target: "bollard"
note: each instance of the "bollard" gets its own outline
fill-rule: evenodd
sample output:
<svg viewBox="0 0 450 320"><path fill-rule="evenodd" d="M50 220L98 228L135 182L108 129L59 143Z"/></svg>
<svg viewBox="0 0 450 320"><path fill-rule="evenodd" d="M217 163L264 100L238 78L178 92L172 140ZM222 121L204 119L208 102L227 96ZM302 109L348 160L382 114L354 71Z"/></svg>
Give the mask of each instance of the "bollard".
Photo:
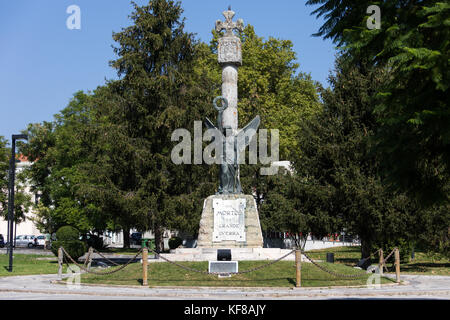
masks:
<svg viewBox="0 0 450 320"><path fill-rule="evenodd" d="M396 282L399 283L400 283L400 258L399 249L397 248L395 248L394 257L395 255L395 260L396 278Z"/></svg>
<svg viewBox="0 0 450 320"><path fill-rule="evenodd" d="M59 280L62 280L62 276L63 262L63 252L61 246L58 250L58 274Z"/></svg>
<svg viewBox="0 0 450 320"><path fill-rule="evenodd" d="M298 249L295 251L296 269L296 287L301 287L301 251L302 250Z"/></svg>
<svg viewBox="0 0 450 320"><path fill-rule="evenodd" d="M88 259L87 270L90 270L92 261L93 252L93 248L91 246L88 251Z"/></svg>
<svg viewBox="0 0 450 320"><path fill-rule="evenodd" d="M143 248L142 258L143 272L143 281L142 285L144 286L148 286L148 277L147 279L148 273L148 267L147 269L148 261L148 250L145 246L145 248Z"/></svg>
<svg viewBox="0 0 450 320"><path fill-rule="evenodd" d="M383 274L384 262L383 250L381 249L379 249L379 273L382 277Z"/></svg>

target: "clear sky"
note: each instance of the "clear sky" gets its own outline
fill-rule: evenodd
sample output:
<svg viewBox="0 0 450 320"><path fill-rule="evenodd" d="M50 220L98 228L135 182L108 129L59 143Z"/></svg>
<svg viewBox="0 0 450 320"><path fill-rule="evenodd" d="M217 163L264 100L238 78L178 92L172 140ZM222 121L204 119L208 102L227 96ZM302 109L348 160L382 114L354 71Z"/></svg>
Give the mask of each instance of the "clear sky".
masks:
<svg viewBox="0 0 450 320"><path fill-rule="evenodd" d="M12 1L0 0L0 135L10 139L12 134L20 133L30 123L51 121L54 115L66 106L77 90L94 90L97 86L105 84L105 79L117 78L114 70L109 67L109 61L115 58L112 48L112 32L118 32L130 24L129 15L133 11L129 0L16 0ZM197 38L209 43L215 21L223 18L222 13L230 4L236 13L235 19L242 18L245 24L253 24L257 35L266 38L270 36L293 41L300 71L310 73L313 79L327 86L326 79L333 68L335 51L332 41L310 36L319 29L323 22L310 15L314 7L304 5L306 0L182 0L187 31L197 34ZM78 5L81 10L81 30L69 30L65 24L70 14L65 12L70 5ZM148 0L134 0L138 4L147 4Z"/></svg>

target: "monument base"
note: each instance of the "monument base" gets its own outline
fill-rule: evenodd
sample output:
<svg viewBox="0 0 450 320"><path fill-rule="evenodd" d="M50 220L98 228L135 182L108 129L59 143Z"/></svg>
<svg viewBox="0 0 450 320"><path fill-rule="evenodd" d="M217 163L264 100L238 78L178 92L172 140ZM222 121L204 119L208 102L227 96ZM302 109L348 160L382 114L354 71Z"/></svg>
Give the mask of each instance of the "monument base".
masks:
<svg viewBox="0 0 450 320"><path fill-rule="evenodd" d="M263 238L255 198L250 195L237 194L235 195L214 195L205 199L202 214L198 239L197 244L197 248L261 248L263 247ZM231 202L231 206L227 205ZM217 221L220 217L221 221Z"/></svg>
<svg viewBox="0 0 450 320"><path fill-rule="evenodd" d="M291 249L269 248L231 248L231 259L234 261L271 261L276 260L288 254L283 261L295 261L295 253L289 254L292 250ZM159 255L171 261L217 261L217 248L179 248L177 249L171 250L171 253L163 254ZM148 262L164 262L166 260L149 258ZM309 262L303 254L302 256L302 262Z"/></svg>

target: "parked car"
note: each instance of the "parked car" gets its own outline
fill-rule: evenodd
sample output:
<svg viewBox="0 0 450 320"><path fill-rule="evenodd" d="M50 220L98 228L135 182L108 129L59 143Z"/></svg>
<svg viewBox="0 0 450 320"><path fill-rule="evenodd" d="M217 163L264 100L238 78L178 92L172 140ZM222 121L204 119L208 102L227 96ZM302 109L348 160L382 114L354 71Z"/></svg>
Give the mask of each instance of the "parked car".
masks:
<svg viewBox="0 0 450 320"><path fill-rule="evenodd" d="M45 247L45 237L44 235L40 235L36 237L35 236L34 243L35 241L34 246Z"/></svg>
<svg viewBox="0 0 450 320"><path fill-rule="evenodd" d="M0 234L0 248L1 248L5 247L5 243L4 238L2 234Z"/></svg>
<svg viewBox="0 0 450 320"><path fill-rule="evenodd" d="M35 245L34 238L35 240L35 236L31 235L20 235L15 237L15 246L18 247L26 247L31 248Z"/></svg>

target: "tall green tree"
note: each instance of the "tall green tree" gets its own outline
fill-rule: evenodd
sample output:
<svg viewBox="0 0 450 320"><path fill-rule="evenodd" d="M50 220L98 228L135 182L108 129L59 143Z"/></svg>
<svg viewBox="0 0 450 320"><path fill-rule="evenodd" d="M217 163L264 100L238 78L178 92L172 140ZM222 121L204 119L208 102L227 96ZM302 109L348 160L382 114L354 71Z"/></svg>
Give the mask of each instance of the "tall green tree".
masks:
<svg viewBox="0 0 450 320"><path fill-rule="evenodd" d="M11 157L11 149L7 147L8 141L2 136L0 136L0 214L6 221L8 218L9 186L10 163ZM26 184L27 180L23 172L16 172L15 181L14 217L14 223L19 224L27 220L27 216L26 214L30 209L32 204L31 201L31 194L26 189ZM18 163L18 158L14 160Z"/></svg>
<svg viewBox="0 0 450 320"><path fill-rule="evenodd" d="M375 247L382 246L387 243L391 245L398 244L401 239L409 239L413 237L414 215L417 211L416 206L400 193L390 192L384 187L379 172L379 158L371 152L370 140L376 133L379 126L373 112L373 103L371 98L389 75L381 69L374 68L369 65L354 66L346 57L339 57L336 64L336 74L329 77L331 87L323 91L324 112L306 122L298 134L301 152L293 163L300 180L297 195L300 203L314 203L319 204L315 209L313 205L310 210L320 210L316 216L333 224L336 231L341 230L360 237L362 244L362 256L367 257Z"/></svg>
<svg viewBox="0 0 450 320"><path fill-rule="evenodd" d="M391 186L406 191L427 206L448 201L450 180L450 112L448 106L448 92L450 80L449 22L450 12L450 3L436 0L378 1L362 1L308 0L307 5L321 5L312 13L326 18L317 35L330 38L345 49L354 65L366 61L372 65L389 71L390 76L374 97L376 104L374 111L382 125L377 133L376 140L376 151L380 153L385 175ZM381 29L368 29L366 23L369 16L366 11L369 6L374 4L379 6L381 13Z"/></svg>
<svg viewBox="0 0 450 320"><path fill-rule="evenodd" d="M36 208L35 222L42 228L42 232L55 232L61 226L70 225L75 227L84 233L91 231L105 231L105 221L100 217L101 211L77 193L83 175L79 165L86 163L91 144L90 137L84 134L85 128L91 126L91 111L89 103L90 96L80 91L76 93L66 108L54 116L54 121L28 125L29 142L22 145L21 150L33 163L27 172L34 192L39 194L39 204Z"/></svg>
<svg viewBox="0 0 450 320"><path fill-rule="evenodd" d="M96 197L104 209L111 213L114 223L124 230L125 246L129 246L129 230L134 227L141 231L154 230L158 250L162 248L162 232L164 228L181 229L193 231L193 221L199 221L201 212L201 200L212 187L208 166L178 166L171 161L171 151L175 143L171 141L172 132L179 128L193 129L195 120L201 120L212 112L210 104L213 99L209 77L198 63L202 58L202 48L190 33L184 32L184 20L180 17L183 11L178 1L154 0L143 6L134 5L134 11L131 16L132 25L113 35L118 45L114 50L118 57L110 65L117 70L120 80L109 82L107 86L97 90L93 102L97 107L96 118L99 125L96 129L96 148L90 161L91 184L96 188L84 188L92 197Z"/></svg>

